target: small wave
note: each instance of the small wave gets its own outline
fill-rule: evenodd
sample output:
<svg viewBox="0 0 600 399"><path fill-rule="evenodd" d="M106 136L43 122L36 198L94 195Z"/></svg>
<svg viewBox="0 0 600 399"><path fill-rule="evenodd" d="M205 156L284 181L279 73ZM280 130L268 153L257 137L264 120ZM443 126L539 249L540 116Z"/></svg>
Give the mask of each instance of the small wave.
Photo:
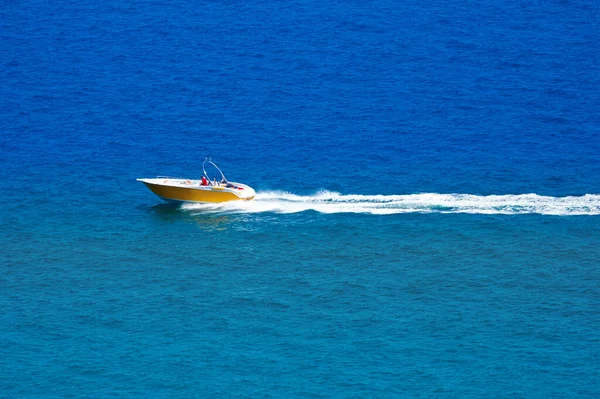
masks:
<svg viewBox="0 0 600 399"><path fill-rule="evenodd" d="M270 191L258 193L253 201L239 201L216 204L183 204L182 209L193 211L235 213L260 213L267 212L284 214L311 211L330 214L337 213L356 213L382 215L409 213L458 213L481 214L532 214L568 216L573 215L600 215L600 194L588 194L581 196L553 197L534 194L506 195L493 195L483 196L468 194L449 194L427 193L400 195L343 195L337 192L321 191L313 195L304 196L286 192Z"/></svg>

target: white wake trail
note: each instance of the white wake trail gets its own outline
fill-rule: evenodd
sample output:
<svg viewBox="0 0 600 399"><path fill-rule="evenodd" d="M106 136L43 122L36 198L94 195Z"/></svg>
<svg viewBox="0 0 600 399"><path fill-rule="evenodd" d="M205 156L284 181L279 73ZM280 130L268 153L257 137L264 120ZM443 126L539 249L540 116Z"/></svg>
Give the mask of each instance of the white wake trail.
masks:
<svg viewBox="0 0 600 399"><path fill-rule="evenodd" d="M285 192L271 191L258 193L253 201L239 201L217 204L183 204L182 209L193 211L227 213L294 213L308 211L316 211L322 213L357 213L383 215L406 213L458 213L481 214L533 214L566 216L575 215L600 215L600 194L588 194L581 196L553 197L534 194L506 195L493 195L483 196L468 194L449 194L427 193L400 195L343 195L337 192L321 191L313 195L304 196Z"/></svg>

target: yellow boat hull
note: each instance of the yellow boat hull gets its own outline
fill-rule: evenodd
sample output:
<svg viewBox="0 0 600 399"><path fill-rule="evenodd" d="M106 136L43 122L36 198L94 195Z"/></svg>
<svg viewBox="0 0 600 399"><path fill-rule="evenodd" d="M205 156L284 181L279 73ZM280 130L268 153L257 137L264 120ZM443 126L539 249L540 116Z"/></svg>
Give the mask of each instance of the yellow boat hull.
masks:
<svg viewBox="0 0 600 399"><path fill-rule="evenodd" d="M252 200L255 195L254 190L249 186L238 183L231 183L235 188L220 186L201 186L199 181L195 180L175 179L165 179L157 178L155 179L137 179L142 182L156 195L162 199L169 202L217 203L244 200Z"/></svg>

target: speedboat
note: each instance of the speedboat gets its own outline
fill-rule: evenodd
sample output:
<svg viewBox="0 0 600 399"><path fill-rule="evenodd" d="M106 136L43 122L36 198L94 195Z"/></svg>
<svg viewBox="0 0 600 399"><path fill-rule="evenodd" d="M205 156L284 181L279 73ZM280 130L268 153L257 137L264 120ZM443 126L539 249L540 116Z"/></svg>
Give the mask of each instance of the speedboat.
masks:
<svg viewBox="0 0 600 399"><path fill-rule="evenodd" d="M187 202L200 203L217 203L241 200L252 200L255 196L255 190L249 186L244 184L233 182L229 182L221 170L210 158L206 158L202 164L203 174L200 179L196 180L159 176L155 178L141 178L136 180L143 183L156 195L165 201L179 203ZM212 166L219 173L219 179L215 176L211 178L206 170L206 166Z"/></svg>

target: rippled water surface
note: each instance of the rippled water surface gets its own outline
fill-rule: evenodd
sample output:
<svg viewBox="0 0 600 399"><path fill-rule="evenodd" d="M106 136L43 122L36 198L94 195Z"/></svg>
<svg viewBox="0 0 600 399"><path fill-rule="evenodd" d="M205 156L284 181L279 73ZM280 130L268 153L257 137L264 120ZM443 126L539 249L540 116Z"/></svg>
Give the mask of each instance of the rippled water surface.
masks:
<svg viewBox="0 0 600 399"><path fill-rule="evenodd" d="M0 398L209 397L456 397L597 398L600 394L600 307L600 110L598 51L599 5L589 1L509 2L319 2L53 1L35 0L0 4L0 227ZM255 201L216 205L163 203L135 179L163 175L198 179L205 155L217 162L229 179L249 184L258 191Z"/></svg>

